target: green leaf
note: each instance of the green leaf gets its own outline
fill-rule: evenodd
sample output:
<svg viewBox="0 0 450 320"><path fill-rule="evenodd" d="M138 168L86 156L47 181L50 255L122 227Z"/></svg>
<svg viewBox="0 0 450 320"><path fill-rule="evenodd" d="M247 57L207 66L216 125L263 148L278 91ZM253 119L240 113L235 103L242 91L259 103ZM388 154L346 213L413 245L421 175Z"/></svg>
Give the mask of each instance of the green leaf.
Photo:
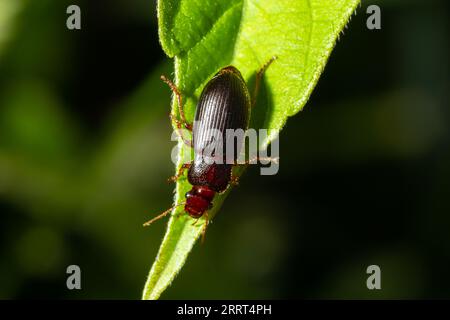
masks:
<svg viewBox="0 0 450 320"><path fill-rule="evenodd" d="M267 128L269 132L268 138L260 142L260 147L264 148L276 137L288 118L301 110L307 101L323 70L338 37L360 0L254 0L250 1L238 0L159 0L158 5L159 31L161 44L167 55L175 58L175 82L182 92L185 103L185 111L188 121L192 121L197 100L206 82L222 67L231 64L238 68L252 91L256 72L273 56L279 58L267 69L258 97L257 105L252 111L251 128ZM143 294L143 299L157 299L170 284L183 265L194 244L200 235L205 221L204 216L195 226L181 205L173 210L166 233L147 280ZM183 201L184 195L191 187L184 176L176 184L175 204L179 204ZM213 209L208 212L209 218L213 218L230 189L225 194L217 196L213 204ZM177 169L181 166L183 157L190 150L180 147ZM173 98L172 111L178 115L176 102Z"/></svg>
<svg viewBox="0 0 450 320"><path fill-rule="evenodd" d="M5 44L13 32L14 26L15 18L23 5L22 1L10 0L2 0L0 3L0 55L5 45Z"/></svg>

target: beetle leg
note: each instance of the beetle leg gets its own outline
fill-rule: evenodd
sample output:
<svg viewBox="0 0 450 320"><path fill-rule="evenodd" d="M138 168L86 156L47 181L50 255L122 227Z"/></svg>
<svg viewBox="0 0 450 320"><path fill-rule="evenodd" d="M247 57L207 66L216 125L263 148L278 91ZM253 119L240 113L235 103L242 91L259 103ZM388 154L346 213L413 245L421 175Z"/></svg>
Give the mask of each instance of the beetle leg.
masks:
<svg viewBox="0 0 450 320"><path fill-rule="evenodd" d="M195 226L198 222L200 218L196 218L194 222L193 221L192 226Z"/></svg>
<svg viewBox="0 0 450 320"><path fill-rule="evenodd" d="M205 240L206 230L209 223L209 217L207 212L205 211L204 215L205 217L205 223L202 229L202 234L201 232L202 237L202 241L201 239L202 244L203 244Z"/></svg>
<svg viewBox="0 0 450 320"><path fill-rule="evenodd" d="M165 82L170 88L175 95L177 96L179 113L182 121L181 121L187 130L192 131L192 124L189 124L186 119L182 102L182 96L179 89L177 88L175 84L166 77L163 75L161 75L161 80ZM180 122L177 120L176 120L176 121ZM177 125L178 127L178 122Z"/></svg>
<svg viewBox="0 0 450 320"><path fill-rule="evenodd" d="M192 142L186 139L183 135L181 131L183 125L187 130L192 131L192 125L187 123L185 116L183 107L182 102L182 96L179 90L173 82L169 80L166 76L162 75L160 76L161 80L165 82L170 88L175 95L177 96L179 112L181 117L181 121L175 118L175 117L171 112L169 115L171 121L175 123L177 128L177 133L182 140L183 140L185 144L191 147L192 147Z"/></svg>
<svg viewBox="0 0 450 320"><path fill-rule="evenodd" d="M257 97L259 90L262 78L266 70L275 59L276 61L277 57L275 56L273 56L259 69L256 75L255 84L255 86L252 99L252 105L251 103L252 108L255 106Z"/></svg>
<svg viewBox="0 0 450 320"><path fill-rule="evenodd" d="M187 140L183 135L182 130L182 124L179 120L175 118L173 114L172 115L170 112L169 117L171 120L171 121L175 122L177 128L176 131L178 135L183 141L187 146L192 147L193 147L192 142L191 140Z"/></svg>
<svg viewBox="0 0 450 320"><path fill-rule="evenodd" d="M185 169L186 169L190 168L191 164L192 163L184 163L179 169L176 175L173 176L168 179L168 182L176 182L182 175Z"/></svg>

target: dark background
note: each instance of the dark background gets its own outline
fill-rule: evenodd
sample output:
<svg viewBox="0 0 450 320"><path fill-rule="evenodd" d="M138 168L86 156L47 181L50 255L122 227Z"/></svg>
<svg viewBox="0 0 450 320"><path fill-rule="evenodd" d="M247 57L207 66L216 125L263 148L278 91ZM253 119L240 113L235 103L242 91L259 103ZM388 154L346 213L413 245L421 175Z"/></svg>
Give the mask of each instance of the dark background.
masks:
<svg viewBox="0 0 450 320"><path fill-rule="evenodd" d="M340 39L317 86L304 110L289 120L280 137L280 172L275 176L260 176L257 168L249 169L210 226L205 244L196 246L178 277L161 298L237 298L450 298L450 168L448 91L449 87L449 11L446 1L364 1ZM0 14L0 298L139 299L147 275L163 235L166 222L160 222L145 230L141 224L171 204L173 187L165 182L172 172L169 117L170 90L159 80L160 73L171 74L171 63L158 44L155 2L148 0L70 1L52 0L29 1L1 0ZM82 11L82 31L67 31L65 10L69 4L79 4ZM82 271L82 291L68 291L65 285L67 265L78 264ZM382 6L382 30L367 30L365 8L370 4ZM369 291L366 287L366 266L378 264L382 272L382 291Z"/></svg>

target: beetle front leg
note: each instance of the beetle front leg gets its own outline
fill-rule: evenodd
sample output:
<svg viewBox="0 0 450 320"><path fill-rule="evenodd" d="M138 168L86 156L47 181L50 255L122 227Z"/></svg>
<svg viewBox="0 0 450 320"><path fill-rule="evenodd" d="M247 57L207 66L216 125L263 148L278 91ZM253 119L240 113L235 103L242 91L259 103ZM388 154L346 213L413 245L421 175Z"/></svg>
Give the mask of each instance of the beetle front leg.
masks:
<svg viewBox="0 0 450 320"><path fill-rule="evenodd" d="M168 182L175 182L182 176L185 169L189 169L191 165L191 163L184 163L179 169L176 175L173 176L168 179Z"/></svg>
<svg viewBox="0 0 450 320"><path fill-rule="evenodd" d="M252 108L255 106L257 97L262 79L263 76L265 72L272 62L278 58L276 56L272 56L270 60L265 63L258 71L256 75L254 92L253 93L252 102L251 104Z"/></svg>
<svg viewBox="0 0 450 320"><path fill-rule="evenodd" d="M182 132L182 124L179 120L174 118L173 114L170 113L169 116L170 120L175 123L177 128L176 129L177 134L187 146L192 147L193 147L192 141L185 138Z"/></svg>
<svg viewBox="0 0 450 320"><path fill-rule="evenodd" d="M179 113L182 121L181 122L187 130L192 131L192 124L189 124L186 119L182 102L182 96L180 91L175 84L171 81L165 76L161 74L161 80L165 82L170 88L172 91L177 97ZM175 120L175 121L177 123L177 127L180 122L179 120ZM171 114L171 119L174 120L174 117Z"/></svg>

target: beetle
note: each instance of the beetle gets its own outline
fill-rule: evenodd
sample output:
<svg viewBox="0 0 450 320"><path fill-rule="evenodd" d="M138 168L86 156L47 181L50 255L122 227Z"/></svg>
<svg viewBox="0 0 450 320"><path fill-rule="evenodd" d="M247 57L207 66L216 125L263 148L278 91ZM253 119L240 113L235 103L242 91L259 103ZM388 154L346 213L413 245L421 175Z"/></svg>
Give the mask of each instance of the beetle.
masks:
<svg viewBox="0 0 450 320"><path fill-rule="evenodd" d="M177 174L168 180L176 182L183 174L184 170L188 169L188 182L192 185L192 189L185 194L186 200L176 206L184 205L185 212L193 218L198 219L205 214L206 220L203 231L203 236L209 221L207 212L212 206L212 201L217 193L223 193L232 184L237 184L237 180L232 174L232 168L235 164L242 145L235 146L231 163L227 159L226 149L217 156L213 153L208 155L206 151L218 147L213 132L219 132L223 142L226 138L225 134L228 129L240 129L244 131L248 129L251 110L255 103L261 80L266 69L277 57L273 57L256 73L255 87L251 98L247 85L240 72L236 67L230 65L222 68L207 83L202 92L198 101L193 125L187 122L183 108L181 91L172 82L162 74L161 79L166 83L177 97L180 119L179 121L171 112L170 117L175 124L179 135L185 143L194 148L194 160L181 166ZM146 226L170 213L175 205L144 224ZM180 132L183 127L192 132L192 140L186 140Z"/></svg>

